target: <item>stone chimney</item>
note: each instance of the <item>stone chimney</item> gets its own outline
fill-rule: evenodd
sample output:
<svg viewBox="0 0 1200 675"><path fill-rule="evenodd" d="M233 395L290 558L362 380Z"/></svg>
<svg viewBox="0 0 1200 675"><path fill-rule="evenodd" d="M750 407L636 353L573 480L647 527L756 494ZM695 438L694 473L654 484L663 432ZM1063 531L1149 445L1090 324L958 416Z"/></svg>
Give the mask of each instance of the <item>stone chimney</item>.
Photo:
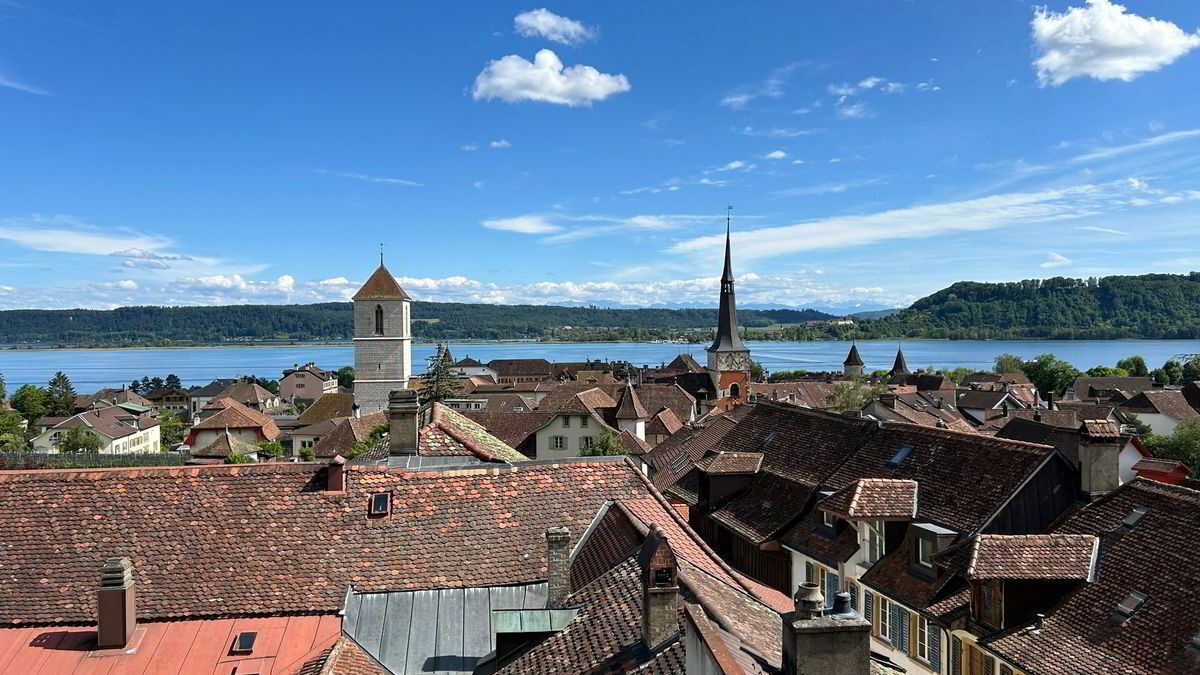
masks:
<svg viewBox="0 0 1200 675"><path fill-rule="evenodd" d="M547 608L561 608L570 592L570 534L567 527L555 527L546 529L548 573L548 591Z"/></svg>
<svg viewBox="0 0 1200 675"><path fill-rule="evenodd" d="M862 675L870 672L870 624L851 608L849 593L838 593L828 614L820 609L825 600L816 584L804 583L799 587L795 596L795 611L783 616L783 672L788 675Z"/></svg>
<svg viewBox="0 0 1200 675"><path fill-rule="evenodd" d="M346 492L345 458L340 455L336 455L328 466L327 473L327 491L332 492Z"/></svg>
<svg viewBox="0 0 1200 675"><path fill-rule="evenodd" d="M1120 485L1120 454L1122 447L1122 440L1115 426L1110 424L1114 433L1110 436L1089 434L1086 424L1080 429L1079 453L1081 490L1093 500L1099 498L1117 489Z"/></svg>
<svg viewBox="0 0 1200 675"><path fill-rule="evenodd" d="M887 392L879 395L878 399L881 404L890 409L895 409L896 407L898 398L896 394L891 392Z"/></svg>
<svg viewBox="0 0 1200 675"><path fill-rule="evenodd" d="M677 599L679 590L677 559L660 526L654 525L643 543L639 556L639 562L642 578L642 638L646 650L653 651L678 634Z"/></svg>
<svg viewBox="0 0 1200 675"><path fill-rule="evenodd" d="M134 580L132 574L132 563L128 557L108 559L103 566L101 579L97 594L97 647L101 649L124 648L129 642L136 627L136 608Z"/></svg>
<svg viewBox="0 0 1200 675"><path fill-rule="evenodd" d="M388 414L389 430L389 446L391 455L414 455L418 454L420 405L417 391L410 389L402 389L391 392L389 396Z"/></svg>

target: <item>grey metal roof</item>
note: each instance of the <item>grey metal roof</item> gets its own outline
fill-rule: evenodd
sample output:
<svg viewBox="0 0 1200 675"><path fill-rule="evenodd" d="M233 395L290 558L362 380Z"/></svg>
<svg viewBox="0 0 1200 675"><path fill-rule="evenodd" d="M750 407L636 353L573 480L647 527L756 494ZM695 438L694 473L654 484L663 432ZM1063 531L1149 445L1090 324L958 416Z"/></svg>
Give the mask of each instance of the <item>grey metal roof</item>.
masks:
<svg viewBox="0 0 1200 675"><path fill-rule="evenodd" d="M496 644L492 624L492 610L541 610L546 608L547 583L540 582L531 584L432 590L367 593L348 592L342 630L390 671L399 675L414 673L472 673L481 659L494 651Z"/></svg>

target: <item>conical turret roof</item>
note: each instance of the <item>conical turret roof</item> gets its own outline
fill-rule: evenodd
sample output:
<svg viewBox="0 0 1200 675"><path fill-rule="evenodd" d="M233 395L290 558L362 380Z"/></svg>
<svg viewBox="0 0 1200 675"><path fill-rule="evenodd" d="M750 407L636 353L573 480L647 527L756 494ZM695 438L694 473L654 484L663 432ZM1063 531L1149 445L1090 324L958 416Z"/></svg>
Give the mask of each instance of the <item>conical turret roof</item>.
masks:
<svg viewBox="0 0 1200 675"><path fill-rule="evenodd" d="M843 364L845 366L861 366L865 365L857 349L856 344L853 344Z"/></svg>
<svg viewBox="0 0 1200 675"><path fill-rule="evenodd" d="M906 374L910 374L911 371L908 369L902 349L898 347L895 361L889 375Z"/></svg>
<svg viewBox="0 0 1200 675"><path fill-rule="evenodd" d="M720 302L716 338L707 350L709 352L725 352L748 351L741 339L737 329L736 303L731 258L731 236L727 226L724 267L721 282Z"/></svg>

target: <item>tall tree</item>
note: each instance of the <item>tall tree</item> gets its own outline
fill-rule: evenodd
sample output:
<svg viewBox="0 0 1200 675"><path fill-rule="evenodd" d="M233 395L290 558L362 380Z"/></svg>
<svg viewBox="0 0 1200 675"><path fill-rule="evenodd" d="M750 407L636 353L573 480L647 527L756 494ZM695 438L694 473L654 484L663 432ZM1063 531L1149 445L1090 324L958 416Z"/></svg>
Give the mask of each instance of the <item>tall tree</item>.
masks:
<svg viewBox="0 0 1200 675"><path fill-rule="evenodd" d="M343 366L336 371L336 375L338 380L338 384L340 388L348 390L352 389L355 376L355 372L353 366Z"/></svg>
<svg viewBox="0 0 1200 675"><path fill-rule="evenodd" d="M1200 357L1195 357L1184 363L1181 372L1181 383L1186 383L1196 381L1200 381Z"/></svg>
<svg viewBox="0 0 1200 675"><path fill-rule="evenodd" d="M994 363L993 372L997 374L1016 373L1023 372L1024 360L1020 357L1012 354L1004 353L995 357Z"/></svg>
<svg viewBox="0 0 1200 675"><path fill-rule="evenodd" d="M59 370L49 381L46 392L46 401L49 415L62 417L73 414L75 407L75 399L76 393L68 376Z"/></svg>
<svg viewBox="0 0 1200 675"><path fill-rule="evenodd" d="M142 385L140 380L136 379L132 380L128 387L129 390L135 393L142 393Z"/></svg>
<svg viewBox="0 0 1200 675"><path fill-rule="evenodd" d="M461 389L461 383L449 359L445 358L445 345L439 344L435 353L429 357L427 370L422 379L419 395L422 402L439 402L457 395Z"/></svg>
<svg viewBox="0 0 1200 675"><path fill-rule="evenodd" d="M1087 370L1086 373L1089 377L1125 377L1130 375L1130 372L1120 367L1104 366L1096 366Z"/></svg>
<svg viewBox="0 0 1200 675"><path fill-rule="evenodd" d="M0 402L1 402L7 399L6 382L2 373L0 373Z"/></svg>
<svg viewBox="0 0 1200 675"><path fill-rule="evenodd" d="M182 388L182 383L180 378L174 373L170 373L164 380L165 387L170 388Z"/></svg>
<svg viewBox="0 0 1200 675"><path fill-rule="evenodd" d="M72 428L63 433L57 442L57 446L60 452L67 453L83 452L88 453L97 453L103 446L102 441L87 427L81 425Z"/></svg>
<svg viewBox="0 0 1200 675"><path fill-rule="evenodd" d="M170 411L164 411L158 414L159 427L160 431L160 444L163 450L167 450L182 442L184 426L178 415Z"/></svg>
<svg viewBox="0 0 1200 675"><path fill-rule="evenodd" d="M1057 397L1081 374L1073 365L1049 353L1040 355L1033 360L1025 363L1023 368L1024 372L1041 393L1042 398Z"/></svg>
<svg viewBox="0 0 1200 675"><path fill-rule="evenodd" d="M859 378L848 381L836 382L827 397L827 403L832 410L839 412L844 412L860 410L870 401L886 391L886 387L882 385L872 385Z"/></svg>
<svg viewBox="0 0 1200 675"><path fill-rule="evenodd" d="M1147 445L1156 457L1181 461L1192 469L1191 477L1200 479L1200 419L1192 419L1180 423L1172 434L1168 436L1153 436L1147 439Z"/></svg>
<svg viewBox="0 0 1200 675"><path fill-rule="evenodd" d="M37 386L27 384L17 389L12 396L10 403L12 407L24 417L27 422L32 423L47 414L46 392Z"/></svg>
<svg viewBox="0 0 1200 675"><path fill-rule="evenodd" d="M1135 355L1119 360L1116 368L1126 371L1132 376L1144 377L1149 375L1149 368L1143 356Z"/></svg>
<svg viewBox="0 0 1200 675"><path fill-rule="evenodd" d="M1181 363L1173 359L1170 359L1164 363L1162 368L1164 380L1164 384L1178 385L1183 383L1183 367Z"/></svg>
<svg viewBox="0 0 1200 675"><path fill-rule="evenodd" d="M21 414L12 410L0 410L0 451L8 451L21 450L26 446L24 430L25 426Z"/></svg>

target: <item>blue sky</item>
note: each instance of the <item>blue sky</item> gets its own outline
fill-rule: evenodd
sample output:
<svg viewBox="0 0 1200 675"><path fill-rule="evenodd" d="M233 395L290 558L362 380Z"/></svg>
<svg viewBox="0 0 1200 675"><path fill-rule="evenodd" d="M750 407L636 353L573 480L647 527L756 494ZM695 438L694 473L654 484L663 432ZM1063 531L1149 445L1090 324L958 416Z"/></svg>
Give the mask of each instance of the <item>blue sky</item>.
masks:
<svg viewBox="0 0 1200 675"><path fill-rule="evenodd" d="M403 3L196 3L0 0L0 304L2 308L302 302L343 299L371 272L382 241L389 266L417 299L513 303L715 304L725 206L734 205L735 263L742 305L877 307L902 305L953 282L1200 270L1200 48L1200 2L1156 0L1121 8L1105 0L1053 2L1043 9L1023 2L730 3Z"/></svg>

